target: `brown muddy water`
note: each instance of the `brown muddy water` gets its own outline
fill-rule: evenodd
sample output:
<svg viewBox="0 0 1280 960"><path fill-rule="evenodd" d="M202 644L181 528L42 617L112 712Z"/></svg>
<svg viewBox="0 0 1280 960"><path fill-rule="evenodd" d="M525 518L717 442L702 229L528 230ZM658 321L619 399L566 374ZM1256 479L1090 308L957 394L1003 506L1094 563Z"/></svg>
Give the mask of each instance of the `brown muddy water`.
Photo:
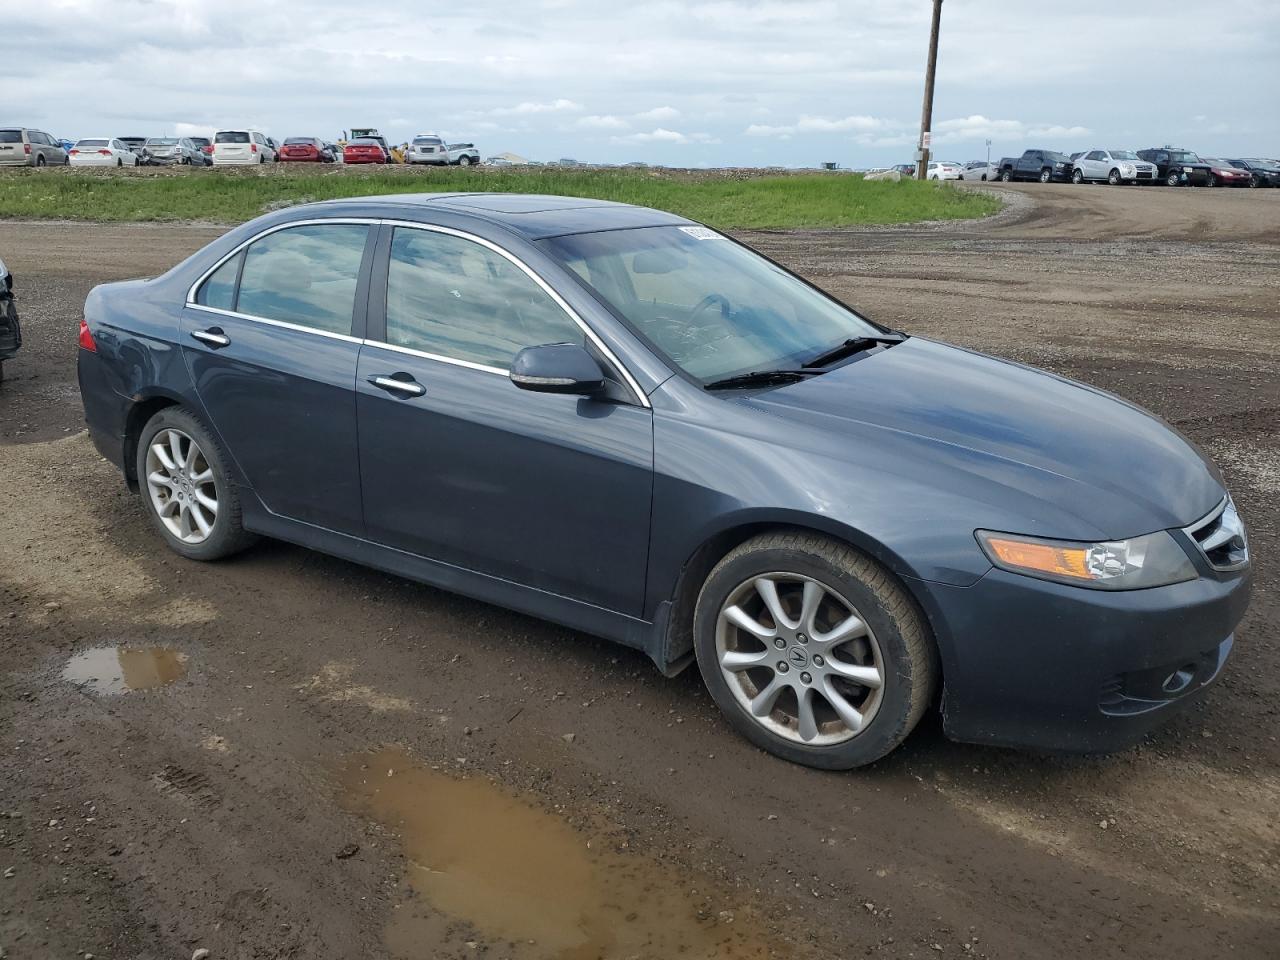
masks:
<svg viewBox="0 0 1280 960"><path fill-rule="evenodd" d="M715 903L702 884L656 861L619 851L609 840L581 833L562 820L480 778L458 779L434 770L394 747L350 758L339 772L343 809L374 820L398 834L407 863L406 880L413 899L394 908L385 933L386 947L397 958L431 958L450 941L491 947L497 956L534 960L627 960L631 958L681 958L685 960L755 960L790 955L733 902Z"/></svg>
<svg viewBox="0 0 1280 960"><path fill-rule="evenodd" d="M84 651L71 658L62 672L63 679L102 695L118 694L155 688L174 682L186 674L187 655L173 649L157 647L135 648L111 646L103 646Z"/></svg>

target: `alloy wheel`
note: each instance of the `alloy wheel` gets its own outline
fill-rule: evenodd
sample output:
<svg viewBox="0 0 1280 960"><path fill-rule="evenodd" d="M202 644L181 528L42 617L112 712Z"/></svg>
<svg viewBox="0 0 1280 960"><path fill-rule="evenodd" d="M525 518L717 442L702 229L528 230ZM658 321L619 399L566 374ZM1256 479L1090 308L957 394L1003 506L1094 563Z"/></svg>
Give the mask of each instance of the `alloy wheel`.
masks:
<svg viewBox="0 0 1280 960"><path fill-rule="evenodd" d="M715 638L718 665L734 698L759 725L779 737L810 747L844 743L861 733L874 718L882 700L885 681L885 661L873 631L849 600L819 581L796 573L776 572L752 577L731 591L718 613Z"/></svg>
<svg viewBox="0 0 1280 960"><path fill-rule="evenodd" d="M158 432L151 440L146 457L146 482L151 503L161 521L172 536L186 544L200 544L210 536L216 521L219 505L213 470L197 443L186 432L170 427Z"/></svg>

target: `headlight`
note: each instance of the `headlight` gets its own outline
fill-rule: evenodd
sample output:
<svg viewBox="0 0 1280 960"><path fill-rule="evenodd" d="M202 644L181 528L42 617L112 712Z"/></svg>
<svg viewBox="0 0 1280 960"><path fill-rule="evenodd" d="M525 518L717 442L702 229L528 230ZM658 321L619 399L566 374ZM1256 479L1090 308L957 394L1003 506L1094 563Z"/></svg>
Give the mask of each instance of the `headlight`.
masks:
<svg viewBox="0 0 1280 960"><path fill-rule="evenodd" d="M1044 539L978 530L975 535L991 562L1002 569L1032 577L1094 589L1125 590L1159 586L1196 579L1197 573L1188 556L1168 532L1164 531L1125 540L1092 543Z"/></svg>
<svg viewBox="0 0 1280 960"><path fill-rule="evenodd" d="M1136 172L1136 168L1131 164L1121 164L1119 168L1122 173L1128 174L1132 174Z"/></svg>

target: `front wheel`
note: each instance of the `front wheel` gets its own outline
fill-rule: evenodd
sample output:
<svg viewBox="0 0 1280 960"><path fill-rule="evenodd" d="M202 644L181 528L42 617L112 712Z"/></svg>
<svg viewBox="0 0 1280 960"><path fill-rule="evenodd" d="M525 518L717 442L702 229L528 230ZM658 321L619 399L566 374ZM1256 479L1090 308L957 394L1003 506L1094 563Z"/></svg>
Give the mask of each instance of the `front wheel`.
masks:
<svg viewBox="0 0 1280 960"><path fill-rule="evenodd" d="M1207 178L1205 186L1210 188L1218 186L1217 178L1211 173Z"/></svg>
<svg viewBox="0 0 1280 960"><path fill-rule="evenodd" d="M1006 170L1001 173L1000 178L1002 182L1008 183L1012 181L1012 174L1010 170Z"/></svg>
<svg viewBox="0 0 1280 960"><path fill-rule="evenodd" d="M1112 169L1108 175L1108 183L1113 186L1121 184L1121 177L1118 170Z"/></svg>
<svg viewBox="0 0 1280 960"><path fill-rule="evenodd" d="M1169 187L1177 187L1180 182L1180 175L1176 172L1171 171L1167 174L1165 182Z"/></svg>
<svg viewBox="0 0 1280 960"><path fill-rule="evenodd" d="M145 426L139 439L136 457L137 478L149 518L171 549L189 559L208 561L231 555L249 545L255 539L242 528L239 498L226 466L226 459L207 427L182 407L167 407L156 414Z"/></svg>
<svg viewBox="0 0 1280 960"><path fill-rule="evenodd" d="M473 162L470 157L464 156L459 159L458 164L461 166L470 166Z"/></svg>
<svg viewBox="0 0 1280 960"><path fill-rule="evenodd" d="M1049 183L1052 178L1052 173L1050 169L1046 168L1040 172L1039 181L1042 183Z"/></svg>
<svg viewBox="0 0 1280 960"><path fill-rule="evenodd" d="M694 610L694 644L700 672L715 701L738 732L758 746L782 758L821 769L848 769L874 762L895 749L913 729L932 700L940 669L923 617L911 598L884 567L848 546L813 534L777 533L757 536L729 553L708 576Z"/></svg>
<svg viewBox="0 0 1280 960"><path fill-rule="evenodd" d="M1084 182L1084 177L1082 171L1076 168L1072 173L1072 180L1073 184L1079 185Z"/></svg>

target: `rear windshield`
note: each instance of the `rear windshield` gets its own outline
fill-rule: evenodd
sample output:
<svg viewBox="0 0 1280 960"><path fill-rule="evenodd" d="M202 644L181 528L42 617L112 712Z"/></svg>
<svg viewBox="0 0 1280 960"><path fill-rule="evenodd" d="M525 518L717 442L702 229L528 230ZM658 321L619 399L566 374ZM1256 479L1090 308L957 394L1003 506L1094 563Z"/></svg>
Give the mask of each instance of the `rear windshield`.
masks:
<svg viewBox="0 0 1280 960"><path fill-rule="evenodd" d="M74 146L78 147L99 148L108 146L108 141L104 139L86 139L78 141Z"/></svg>
<svg viewBox="0 0 1280 960"><path fill-rule="evenodd" d="M0 143L22 143L22 137L21 130L11 129L6 130L0 130Z"/></svg>
<svg viewBox="0 0 1280 960"><path fill-rule="evenodd" d="M314 145L314 141L312 138L304 137L289 137L284 142L285 145Z"/></svg>
<svg viewBox="0 0 1280 960"><path fill-rule="evenodd" d="M440 145L444 142L438 138L428 137L416 137L413 141L413 145Z"/></svg>
<svg viewBox="0 0 1280 960"><path fill-rule="evenodd" d="M177 138L151 138L147 140L147 145L175 145L179 142Z"/></svg>
<svg viewBox="0 0 1280 960"><path fill-rule="evenodd" d="M215 134L215 143L230 144L244 144L250 142L250 137L247 132L239 131L222 131Z"/></svg>
<svg viewBox="0 0 1280 960"><path fill-rule="evenodd" d="M351 140L351 145L369 146L382 146L380 141L370 138L358 138L352 141Z"/></svg>

